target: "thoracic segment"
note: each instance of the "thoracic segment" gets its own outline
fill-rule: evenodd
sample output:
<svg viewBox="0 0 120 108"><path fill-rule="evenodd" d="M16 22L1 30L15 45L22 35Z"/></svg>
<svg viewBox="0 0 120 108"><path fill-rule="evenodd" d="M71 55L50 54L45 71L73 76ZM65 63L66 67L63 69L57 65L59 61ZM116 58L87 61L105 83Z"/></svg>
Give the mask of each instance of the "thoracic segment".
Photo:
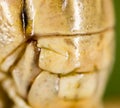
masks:
<svg viewBox="0 0 120 108"><path fill-rule="evenodd" d="M32 42L28 44L25 51L23 55L16 65L12 71L12 75L14 80L15 80L15 82L17 89L21 96L26 97L27 95L27 93L29 89L30 84L32 83L35 77L39 74L40 70L38 67L36 61L37 63L36 57L37 59L36 54L35 44L36 43Z"/></svg>
<svg viewBox="0 0 120 108"><path fill-rule="evenodd" d="M87 72L106 68L110 65L113 52L113 47L112 43L114 39L113 39L114 34L112 30L109 31L97 34L93 34L84 36L77 35L79 36L62 36L62 35L58 37L54 36L43 38L38 38L37 47L41 48L41 51L39 57L39 66L41 69L49 71L53 73L60 74L67 74L73 72ZM109 47L110 46L112 47Z"/></svg>
<svg viewBox="0 0 120 108"><path fill-rule="evenodd" d="M11 1L7 0L8 1L1 0L0 3L0 65L1 63L1 62L9 56L9 54L13 52L18 46L24 42L24 36L22 26L22 22L20 16L22 9L22 0L16 0L18 1L10 0Z"/></svg>
<svg viewBox="0 0 120 108"><path fill-rule="evenodd" d="M90 33L99 32L106 29L106 28L110 28L114 26L114 21L112 5L112 0L90 0L92 1L86 0L48 0L50 1L42 0L26 0L26 7L28 18L28 23L27 32L30 33L30 26L31 28L31 34L35 34L39 36L41 35L54 34L71 34L69 35L76 34L83 34Z"/></svg>
<svg viewBox="0 0 120 108"><path fill-rule="evenodd" d="M50 1L44 0L25 0L23 3L23 0L1 0L0 3L0 82L3 87L6 91L12 100L21 108L63 108L68 108L72 106L76 108L79 106L87 108L93 108L92 104L96 103L101 98L107 78L113 62L114 48L114 32L111 28L114 26L114 22L111 7L111 2L108 2L108 0L91 0L91 2L88 0L82 0L81 2L76 0L53 0L48 0ZM77 18L81 18L77 23ZM108 15L109 11L111 14ZM27 24L22 24L27 22Z"/></svg>

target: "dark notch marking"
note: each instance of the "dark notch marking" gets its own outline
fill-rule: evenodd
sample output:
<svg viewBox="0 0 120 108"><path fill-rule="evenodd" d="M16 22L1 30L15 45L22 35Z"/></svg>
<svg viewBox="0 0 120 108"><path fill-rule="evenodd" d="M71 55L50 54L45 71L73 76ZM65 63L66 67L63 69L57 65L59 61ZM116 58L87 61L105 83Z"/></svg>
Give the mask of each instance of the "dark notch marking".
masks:
<svg viewBox="0 0 120 108"><path fill-rule="evenodd" d="M22 0L22 8L21 17L24 33L26 29L26 28L28 24L28 18L26 9L26 5L25 0Z"/></svg>

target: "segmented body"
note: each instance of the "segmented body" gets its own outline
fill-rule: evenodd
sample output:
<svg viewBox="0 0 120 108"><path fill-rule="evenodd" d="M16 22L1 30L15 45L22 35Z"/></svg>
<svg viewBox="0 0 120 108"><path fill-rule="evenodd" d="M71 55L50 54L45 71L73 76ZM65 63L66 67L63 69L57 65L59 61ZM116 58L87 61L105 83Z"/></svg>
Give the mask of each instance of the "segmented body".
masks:
<svg viewBox="0 0 120 108"><path fill-rule="evenodd" d="M114 16L113 11L112 0L46 0L0 0L0 68L1 82L8 95L15 103L16 107L27 108L57 108L80 107L91 108L95 107L95 104L100 101L102 94L114 60Z"/></svg>

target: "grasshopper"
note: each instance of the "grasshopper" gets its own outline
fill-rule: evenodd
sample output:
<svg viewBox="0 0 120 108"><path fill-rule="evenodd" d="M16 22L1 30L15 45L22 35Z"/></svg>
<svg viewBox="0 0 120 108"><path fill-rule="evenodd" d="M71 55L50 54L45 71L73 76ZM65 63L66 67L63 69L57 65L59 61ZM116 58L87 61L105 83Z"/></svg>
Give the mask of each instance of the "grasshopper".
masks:
<svg viewBox="0 0 120 108"><path fill-rule="evenodd" d="M112 0L0 0L0 81L1 85L13 102L14 102L15 108L72 108L72 107L76 108L80 107L85 108L97 108L103 94L109 74L113 65L114 59L114 24L114 16L113 5Z"/></svg>

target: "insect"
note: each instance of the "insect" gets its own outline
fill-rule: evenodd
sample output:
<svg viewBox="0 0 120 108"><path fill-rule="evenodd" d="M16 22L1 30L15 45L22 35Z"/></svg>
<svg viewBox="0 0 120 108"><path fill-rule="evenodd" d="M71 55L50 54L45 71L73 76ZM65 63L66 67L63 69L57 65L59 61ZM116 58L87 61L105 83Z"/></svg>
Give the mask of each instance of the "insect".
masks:
<svg viewBox="0 0 120 108"><path fill-rule="evenodd" d="M72 107L76 108L78 107L92 108L96 106L100 101L114 60L114 15L112 3L112 0L0 0L0 81L1 85L14 103L16 107L25 108L67 108Z"/></svg>

